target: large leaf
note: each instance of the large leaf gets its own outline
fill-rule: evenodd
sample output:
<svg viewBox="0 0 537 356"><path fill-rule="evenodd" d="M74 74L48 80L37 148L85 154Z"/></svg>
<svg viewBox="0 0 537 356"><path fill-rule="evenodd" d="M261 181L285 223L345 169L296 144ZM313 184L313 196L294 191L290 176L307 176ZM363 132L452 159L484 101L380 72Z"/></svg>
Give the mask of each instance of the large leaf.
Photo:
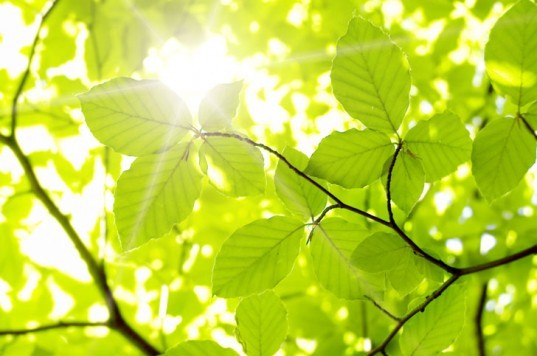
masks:
<svg viewBox="0 0 537 356"><path fill-rule="evenodd" d="M260 295L249 296L241 301L236 310L237 336L242 345L245 352L248 356L263 355L272 355L277 351L287 335L287 312L282 302L276 294L272 291L268 291Z"/></svg>
<svg viewBox="0 0 537 356"><path fill-rule="evenodd" d="M408 60L401 50L378 28L363 18L355 17L350 21L347 32L339 41L337 45L337 53L333 63L331 76L334 95L352 117L358 119L368 128L386 132L396 132L401 123L409 104L410 80Z"/></svg>
<svg viewBox="0 0 537 356"><path fill-rule="evenodd" d="M361 271L352 264L350 258L352 252L361 241L368 235L368 231L362 227L338 218L330 218L322 221L314 230L311 238L310 247L314 270L321 285L339 297L346 299L359 299L367 295L372 296L378 296L384 288L384 280L382 276L376 275L369 275L365 272Z"/></svg>
<svg viewBox="0 0 537 356"><path fill-rule="evenodd" d="M188 131L192 123L191 116L185 104L175 93L158 81L145 80L139 81L127 78L117 78L96 86L86 93L79 96L87 124L94 136L102 143L121 153L134 156L140 156L155 153L166 149L179 141Z"/></svg>
<svg viewBox="0 0 537 356"><path fill-rule="evenodd" d="M260 292L273 287L285 277L291 270L295 259L299 251L300 241L304 234L303 223L290 218L276 216L269 219L257 220L235 231L224 243L216 258L212 279L213 287L213 293L221 297L238 297Z"/></svg>
<svg viewBox="0 0 537 356"><path fill-rule="evenodd" d="M480 191L489 200L496 198L513 189L523 177L530 167L534 164L536 157L536 143L534 138L527 130L522 122L517 119L507 118L501 118L493 121L478 133L474 141L472 154L473 174Z"/></svg>
<svg viewBox="0 0 537 356"><path fill-rule="evenodd" d="M452 286L439 297L428 305L425 311L417 314L405 324L400 340L400 345L404 355L434 355L439 353L453 343L459 334L464 324L465 312L465 291L459 286Z"/></svg>
<svg viewBox="0 0 537 356"><path fill-rule="evenodd" d="M162 153L137 158L132 164L129 170L124 172L118 180L115 196L114 210L117 226L124 251L129 250L139 246L152 238L158 238L170 230L173 225L183 220L191 213L195 201L199 196L201 189L201 176L191 154L189 154L189 145L185 143L173 149Z"/></svg>
<svg viewBox="0 0 537 356"><path fill-rule="evenodd" d="M420 159L406 152L406 150L402 150L399 154L394 165L391 178L391 184L390 188L392 201L396 203L398 207L406 212L410 212L422 194L425 182L425 174Z"/></svg>
<svg viewBox="0 0 537 356"><path fill-rule="evenodd" d="M188 340L168 349L162 356L208 356L206 355L236 356L238 355L235 351L229 348L224 348L219 345L215 342L210 340Z"/></svg>
<svg viewBox="0 0 537 356"><path fill-rule="evenodd" d="M416 257L410 249L405 249L402 253L397 265L392 269L387 272L387 278L394 289L398 292L400 296L404 296L415 290L424 278L417 266L416 261Z"/></svg>
<svg viewBox="0 0 537 356"><path fill-rule="evenodd" d="M402 239L396 235L382 232L378 232L368 237L358 245L352 254L351 259L352 263L357 267L365 271L374 273L387 271L396 267L405 254L408 247Z"/></svg>
<svg viewBox="0 0 537 356"><path fill-rule="evenodd" d="M213 88L205 97L200 104L199 113L199 122L202 128L206 130L218 130L230 126L231 120L235 115L239 102L239 93L242 87L242 81L225 84L220 84Z"/></svg>
<svg viewBox="0 0 537 356"><path fill-rule="evenodd" d="M405 137L405 141L408 149L414 154L418 156L425 172L426 181L432 182L441 178L452 172L461 164L470 159L472 142L467 131L457 115L450 112L446 112L441 114L436 115L429 120L420 122L407 133Z"/></svg>
<svg viewBox="0 0 537 356"><path fill-rule="evenodd" d="M306 172L334 183L338 184L347 188L353 188L364 187L380 177L385 160L393 153L394 149L393 145L390 140L385 134L369 130L359 131L354 129L343 132L334 132L325 138L320 142L319 146L312 156Z"/></svg>
<svg viewBox="0 0 537 356"><path fill-rule="evenodd" d="M265 188L265 179L263 163L263 158L259 149L241 141L226 137L207 137L200 150L200 165L209 178L212 184L222 192L232 196L248 196L263 193Z"/></svg>
<svg viewBox="0 0 537 356"><path fill-rule="evenodd" d="M537 7L533 2L526 0L520 0L498 20L491 31L488 43L485 48L485 59L486 69L495 87L501 92L508 95L519 107L527 104L537 99Z"/></svg>
<svg viewBox="0 0 537 356"><path fill-rule="evenodd" d="M279 161L274 176L274 181L277 195L291 212L303 218L308 219L313 217L320 213L326 205L327 199L325 194L291 169L283 161ZM300 152L291 148L286 148L283 153L287 160L297 168L301 170L305 169L308 163L308 157ZM323 183L318 184L325 185Z"/></svg>

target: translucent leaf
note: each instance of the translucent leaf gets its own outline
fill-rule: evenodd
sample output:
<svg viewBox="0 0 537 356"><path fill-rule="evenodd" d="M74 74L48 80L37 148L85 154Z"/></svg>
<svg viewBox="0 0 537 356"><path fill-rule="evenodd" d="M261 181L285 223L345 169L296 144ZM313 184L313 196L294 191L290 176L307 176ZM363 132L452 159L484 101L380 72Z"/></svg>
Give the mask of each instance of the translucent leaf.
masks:
<svg viewBox="0 0 537 356"><path fill-rule="evenodd" d="M366 238L366 239L359 244L352 254L351 260L354 265L362 270L373 273L378 272L383 272L395 268L407 251L408 247L402 239L396 235L382 232L378 232Z"/></svg>
<svg viewBox="0 0 537 356"><path fill-rule="evenodd" d="M535 132L536 130L537 132L537 102L534 103L534 104L530 106L527 113L524 114L524 116L527 120Z"/></svg>
<svg viewBox="0 0 537 356"><path fill-rule="evenodd" d="M18 288L20 284L26 281L24 270L25 258L21 251L19 241L13 233L9 226L4 224L0 224L0 234L2 243L2 247L0 250L0 281L5 281L13 289Z"/></svg>
<svg viewBox="0 0 537 356"><path fill-rule="evenodd" d="M364 187L379 178L382 173L384 162L394 152L394 148L389 138L385 134L369 130L359 131L354 129L343 132L334 132L321 141L317 150L313 153L308 166L306 172L313 175L348 188L353 188Z"/></svg>
<svg viewBox="0 0 537 356"><path fill-rule="evenodd" d="M368 295L379 295L384 288L384 280L382 276L376 275L369 275L355 267L350 261L351 253L356 247L369 233L366 229L338 218L330 218L322 221L314 230L310 243L310 250L316 275L319 281L325 288L341 298L348 299L358 299Z"/></svg>
<svg viewBox="0 0 537 356"><path fill-rule="evenodd" d="M243 346L244 351L248 356L261 355L272 355L279 349L287 334L287 312L282 302L276 294L272 291L268 291L262 294L250 296L242 300L236 309L237 337Z"/></svg>
<svg viewBox="0 0 537 356"><path fill-rule="evenodd" d="M458 336L463 326L465 317L465 291L460 286L452 286L439 297L428 305L424 311L417 314L405 324L400 340L400 345L404 355L433 355L439 353L453 343Z"/></svg>
<svg viewBox="0 0 537 356"><path fill-rule="evenodd" d="M263 163L263 157L258 149L244 142L224 137L207 137L200 150L200 165L205 172L214 186L222 192L235 197L254 195L263 193L265 188L265 179Z"/></svg>
<svg viewBox="0 0 537 356"><path fill-rule="evenodd" d="M171 229L173 225L183 220L191 213L195 201L199 196L201 189L201 176L188 151L189 145L185 143L174 149L158 154L137 158L132 164L129 170L124 172L120 177L117 183L114 208L115 218L123 249L128 250L138 247L152 238L158 238Z"/></svg>
<svg viewBox="0 0 537 356"><path fill-rule="evenodd" d="M497 21L491 31L488 43L485 48L485 62L487 72L495 88L501 92L511 97L515 104L523 106L537 99L537 8L535 4L527 0L520 0Z"/></svg>
<svg viewBox="0 0 537 356"><path fill-rule="evenodd" d="M200 104L199 113L199 123L203 129L209 131L223 129L231 125L231 119L235 116L237 108L239 104L239 94L242 87L242 81L237 82L218 85L211 90L205 97Z"/></svg>
<svg viewBox="0 0 537 356"><path fill-rule="evenodd" d="M183 101L171 90L158 81L143 80L139 81L127 78L117 78L96 86L86 93L79 96L88 127L96 138L102 143L121 153L134 156L140 156L155 153L166 149L179 141L187 132L192 123L191 115Z"/></svg>
<svg viewBox="0 0 537 356"><path fill-rule="evenodd" d="M425 174L420 159L409 154L404 149L399 153L392 172L391 187L391 195L392 201L396 203L398 207L408 213L411 211L415 204L419 199L423 191L425 180Z"/></svg>
<svg viewBox="0 0 537 356"><path fill-rule="evenodd" d="M406 134L405 141L408 149L419 158L425 172L426 181L432 182L442 178L455 170L461 164L470 159L472 142L467 131L457 115L449 112L436 115L427 121L421 121Z"/></svg>
<svg viewBox="0 0 537 356"><path fill-rule="evenodd" d="M289 211L303 218L308 219L317 215L321 212L326 205L327 199L326 195L287 166L283 161L279 161L274 176L274 180L276 192ZM300 152L291 148L286 148L282 154L296 167L301 170L305 169L308 163L308 157ZM319 183L324 186L326 184Z"/></svg>
<svg viewBox="0 0 537 356"><path fill-rule="evenodd" d="M400 296L404 296L416 289L423 279L423 277L416 265L414 255L410 249L405 249L401 254L401 259L397 262L399 262L395 267L387 272L387 277L394 289L398 292Z"/></svg>
<svg viewBox="0 0 537 356"><path fill-rule="evenodd" d="M368 128L385 132L396 132L400 125L409 105L410 79L409 67L407 59L403 52L390 39L385 33L365 19L357 17L350 21L347 32L339 41L337 45L337 53L333 63L331 76L334 95L352 117L358 119Z"/></svg>
<svg viewBox="0 0 537 356"><path fill-rule="evenodd" d="M162 356L205 356L210 355L235 356L239 355L235 351L229 348L224 348L217 344L216 342L208 340L188 340L168 349Z"/></svg>
<svg viewBox="0 0 537 356"><path fill-rule="evenodd" d="M503 118L492 121L482 130L478 133L474 141L472 155L472 171L479 189L488 200L494 199L513 189L536 160L536 141L520 121L510 118Z"/></svg>
<svg viewBox="0 0 537 356"><path fill-rule="evenodd" d="M304 234L303 224L291 218L276 216L269 219L257 220L235 231L224 243L220 251L216 257L212 280L214 294L225 298L243 296L264 291L277 285L291 270L299 250L300 241Z"/></svg>

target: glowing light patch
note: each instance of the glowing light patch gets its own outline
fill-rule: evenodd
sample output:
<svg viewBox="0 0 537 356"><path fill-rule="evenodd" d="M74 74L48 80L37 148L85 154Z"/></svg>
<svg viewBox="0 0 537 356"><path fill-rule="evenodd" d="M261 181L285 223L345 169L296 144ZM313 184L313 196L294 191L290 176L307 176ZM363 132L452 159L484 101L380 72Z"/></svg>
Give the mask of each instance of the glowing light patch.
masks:
<svg viewBox="0 0 537 356"><path fill-rule="evenodd" d="M463 249L463 245L461 240L457 238L451 238L453 239L448 239L446 242L446 246L449 251L455 254L459 255L462 253Z"/></svg>
<svg viewBox="0 0 537 356"><path fill-rule="evenodd" d="M486 233L485 233L481 235L480 248L480 254L483 255L487 254L496 244L496 239L493 235Z"/></svg>

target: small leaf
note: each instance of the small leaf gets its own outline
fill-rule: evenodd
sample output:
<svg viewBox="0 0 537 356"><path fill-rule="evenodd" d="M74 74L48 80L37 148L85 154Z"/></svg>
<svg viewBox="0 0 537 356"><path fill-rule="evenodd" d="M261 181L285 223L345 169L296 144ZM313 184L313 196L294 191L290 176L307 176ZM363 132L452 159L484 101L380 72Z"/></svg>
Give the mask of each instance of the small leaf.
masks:
<svg viewBox="0 0 537 356"><path fill-rule="evenodd" d="M398 292L401 297L406 295L413 291L423 281L423 276L420 272L415 263L414 255L410 249L406 249L402 254L398 264L392 269L387 272L387 277L394 289Z"/></svg>
<svg viewBox="0 0 537 356"><path fill-rule="evenodd" d="M276 216L269 219L257 220L235 231L224 243L220 251L216 257L212 281L214 294L226 298L244 296L254 293L258 293L277 285L291 270L299 250L300 241L304 234L303 224L291 218Z"/></svg>
<svg viewBox="0 0 537 356"><path fill-rule="evenodd" d="M219 345L215 342L210 340L188 340L168 349L162 356L205 356L210 355L235 356L239 355L233 350L229 348L224 348Z"/></svg>
<svg viewBox="0 0 537 356"><path fill-rule="evenodd" d="M506 193L514 188L534 163L536 158L536 141L519 120L510 118L504 118L492 121L482 130L478 133L474 141L472 155L472 171L479 189L488 200L492 200Z"/></svg>
<svg viewBox="0 0 537 356"><path fill-rule="evenodd" d="M529 0L520 0L497 21L491 31L488 43L485 48L485 63L487 72L495 88L512 98L513 102L520 107L537 100L537 53L535 49L537 45L537 6Z"/></svg>
<svg viewBox="0 0 537 356"><path fill-rule="evenodd" d="M393 234L381 232L377 232L367 238L358 245L352 254L351 260L354 265L362 270L374 273L387 271L395 268L407 251L408 247L402 239Z"/></svg>
<svg viewBox="0 0 537 356"><path fill-rule="evenodd" d="M276 294L272 291L268 291L260 295L249 296L241 301L236 310L237 336L242 345L245 352L248 356L263 355L273 355L280 347L286 337L288 328L287 321L287 312L282 302Z"/></svg>
<svg viewBox="0 0 537 356"><path fill-rule="evenodd" d="M436 115L429 120L421 121L406 134L405 141L408 149L414 154L418 156L423 166L425 173L426 182L432 182L440 179L452 172L461 164L469 160L471 153L472 142L467 131L457 115L450 112L446 112L441 114Z"/></svg>
<svg viewBox="0 0 537 356"><path fill-rule="evenodd" d="M350 258L352 252L356 247L369 233L367 229L338 218L329 218L322 221L313 232L310 244L310 250L316 275L319 281L325 288L341 298L348 299L360 299L366 295L373 296L380 295L384 287L384 279L378 275L370 275L358 269L351 263Z"/></svg>
<svg viewBox="0 0 537 356"><path fill-rule="evenodd" d="M392 172L391 185L391 195L392 201L396 203L399 208L406 212L410 212L422 194L425 182L425 175L423 167L419 159L409 154L404 149L399 153Z"/></svg>
<svg viewBox="0 0 537 356"><path fill-rule="evenodd" d="M347 188L354 188L363 187L371 183L380 177L382 173L384 161L393 153L394 149L393 145L390 140L385 134L369 130L359 131L354 129L343 132L334 132L325 138L320 142L319 146L312 156L306 172L320 178L326 179L330 182L335 183Z"/></svg>
<svg viewBox="0 0 537 356"><path fill-rule="evenodd" d="M259 149L248 144L248 143L225 137L216 137L207 137L200 150L200 165L209 178L210 182L223 193L236 197L254 195L263 193L265 188L265 179L263 163L263 158Z"/></svg>
<svg viewBox="0 0 537 356"><path fill-rule="evenodd" d="M283 161L279 161L274 176L274 180L276 192L289 211L304 218L308 219L317 215L321 212L326 205L327 199L325 194L288 167ZM300 152L291 148L286 148L283 153L287 160L297 168L302 170L307 167L308 161L307 156ZM319 183L324 186L327 184Z"/></svg>
<svg viewBox="0 0 537 356"><path fill-rule="evenodd" d="M173 225L183 220L191 213L194 203L200 194L202 177L198 171L189 151L189 145L185 143L173 149L159 154L146 156L138 158L133 162L129 170L125 171L119 178L115 195L114 212L122 246L125 251L138 247L153 238L158 238L171 229Z"/></svg>
<svg viewBox="0 0 537 356"><path fill-rule="evenodd" d="M397 131L409 105L410 81L409 65L405 54L390 39L384 32L363 18L355 17L350 21L347 32L337 43L337 53L333 63L331 76L334 95L352 117L359 120L370 129L392 133Z"/></svg>
<svg viewBox="0 0 537 356"><path fill-rule="evenodd" d="M217 85L207 94L200 104L199 113L199 122L202 128L207 131L223 129L230 126L232 118L235 116L237 108L239 104L239 94L242 88L242 81L237 82Z"/></svg>
<svg viewBox="0 0 537 356"><path fill-rule="evenodd" d="M465 316L466 303L465 302L465 292L461 286L452 286L442 294L442 295L428 305L426 309L422 312L417 314L405 324L400 340L400 345L404 355L434 355L441 352L455 341L463 327Z"/></svg>
<svg viewBox="0 0 537 356"><path fill-rule="evenodd" d="M188 131L192 123L191 116L184 102L171 90L158 81L145 80L139 81L127 78L117 78L96 86L86 93L79 96L88 127L96 138L102 143L123 154L137 156L151 154L167 149L178 142Z"/></svg>

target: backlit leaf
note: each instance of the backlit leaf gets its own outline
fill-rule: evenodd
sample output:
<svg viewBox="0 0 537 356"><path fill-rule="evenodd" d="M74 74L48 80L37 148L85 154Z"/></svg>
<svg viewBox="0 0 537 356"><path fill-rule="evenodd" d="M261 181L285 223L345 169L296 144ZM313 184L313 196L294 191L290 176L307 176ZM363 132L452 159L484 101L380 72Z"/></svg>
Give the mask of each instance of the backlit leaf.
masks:
<svg viewBox="0 0 537 356"><path fill-rule="evenodd" d="M400 296L404 296L416 289L423 279L423 277L416 265L415 257L412 251L407 248L401 253L401 257L396 266L387 272L387 278L394 289L398 292Z"/></svg>
<svg viewBox="0 0 537 356"><path fill-rule="evenodd" d="M189 145L185 143L171 150L158 154L137 158L132 164L129 170L124 172L118 180L115 196L114 213L123 249L128 250L138 247L152 238L158 238L171 229L173 225L183 220L191 213L195 201L199 196L201 189L201 177L189 149Z"/></svg>
<svg viewBox="0 0 537 356"><path fill-rule="evenodd" d="M235 231L224 243L216 258L214 268L212 281L214 294L225 298L243 296L264 291L275 286L290 272L299 251L300 241L304 234L303 224L291 218L277 216L267 219L257 220Z"/></svg>
<svg viewBox="0 0 537 356"><path fill-rule="evenodd" d="M209 340L188 340L168 349L162 356L205 356L210 355L235 356L239 355L235 351L229 348L224 348L213 341Z"/></svg>
<svg viewBox="0 0 537 356"><path fill-rule="evenodd" d="M102 143L111 147L118 152L128 155L139 156L155 153L167 149L180 140L188 131L192 123L191 115L183 101L171 90L158 81L145 80L139 81L128 78L117 78L96 86L86 93L79 96L87 124L94 136Z"/></svg>
<svg viewBox="0 0 537 356"><path fill-rule="evenodd" d="M441 114L436 115L429 120L421 121L406 134L405 141L408 149L419 158L425 172L426 181L432 182L442 178L453 171L461 164L470 159L472 142L467 131L457 115L450 112L446 112Z"/></svg>
<svg viewBox="0 0 537 356"><path fill-rule="evenodd" d="M489 40L485 48L485 62L487 72L495 88L512 98L513 102L519 106L523 106L537 99L537 7L533 2L526 0L520 0L499 19L491 30Z"/></svg>
<svg viewBox="0 0 537 356"><path fill-rule="evenodd" d="M458 336L463 326L466 306L465 301L465 292L461 286L452 286L439 297L428 305L424 311L417 314L405 324L400 340L400 345L404 355L434 355L439 353L453 343Z"/></svg>
<svg viewBox="0 0 537 356"><path fill-rule="evenodd" d="M363 18L355 17L350 21L347 32L337 43L337 53L333 63L331 76L334 95L352 117L358 119L368 128L385 132L396 132L401 123L409 104L410 80L409 67L407 59L403 53L382 30L378 28Z"/></svg>
<svg viewBox="0 0 537 356"><path fill-rule="evenodd" d="M272 291L268 291L260 295L253 295L246 298L241 301L236 310L237 336L242 345L245 352L248 356L261 355L272 355L277 351L287 335L287 313L284 305L277 295Z"/></svg>
<svg viewBox="0 0 537 356"><path fill-rule="evenodd" d="M352 254L351 259L352 263L357 267L365 271L374 273L387 271L394 268L400 261L408 248L405 242L399 237L393 234L381 232L378 232L368 237L358 245Z"/></svg>
<svg viewBox="0 0 537 356"><path fill-rule="evenodd" d="M368 274L360 270L351 263L351 253L368 233L367 229L338 218L324 219L315 229L310 240L310 250L313 262L313 267L319 281L325 288L341 298L348 299L359 299L365 296L379 295L384 288L384 281L382 276Z"/></svg>
<svg viewBox="0 0 537 356"><path fill-rule="evenodd" d="M263 163L263 158L259 150L244 142L225 137L207 137L200 150L200 164L214 186L222 192L232 196L246 196L259 194L264 192L265 186L265 179Z"/></svg>
<svg viewBox="0 0 537 356"><path fill-rule="evenodd" d="M239 93L242 87L242 82L240 81L235 83L221 84L216 86L207 94L200 104L199 113L199 122L202 128L207 131L223 129L231 125L231 120L235 115L239 102Z"/></svg>
<svg viewBox="0 0 537 356"><path fill-rule="evenodd" d="M313 217L320 213L326 205L327 199L325 194L288 167L283 161L279 161L275 172L274 181L277 195L284 203L289 211L306 219ZM283 153L287 160L297 168L301 170L305 169L308 163L308 157L300 152L291 148L286 148ZM327 184L320 183L322 186Z"/></svg>
<svg viewBox="0 0 537 356"><path fill-rule="evenodd" d="M516 119L508 118L503 118L492 121L482 130L478 133L474 141L472 155L472 170L477 184L482 194L490 201L510 191L515 187L535 161L536 157L536 142L534 138L527 130L522 122Z"/></svg>
<svg viewBox="0 0 537 356"><path fill-rule="evenodd" d="M425 180L425 175L423 167L418 157L414 157L403 150L399 153L392 172L391 185L390 189L392 201L396 203L398 207L406 212L410 212L420 197L423 191Z"/></svg>
<svg viewBox="0 0 537 356"><path fill-rule="evenodd" d="M313 153L308 166L306 172L313 175L348 188L353 188L364 187L379 178L382 173L383 165L386 159L393 153L394 149L393 145L390 140L385 134L369 130L359 131L354 129L343 132L334 132L321 141L317 150Z"/></svg>

